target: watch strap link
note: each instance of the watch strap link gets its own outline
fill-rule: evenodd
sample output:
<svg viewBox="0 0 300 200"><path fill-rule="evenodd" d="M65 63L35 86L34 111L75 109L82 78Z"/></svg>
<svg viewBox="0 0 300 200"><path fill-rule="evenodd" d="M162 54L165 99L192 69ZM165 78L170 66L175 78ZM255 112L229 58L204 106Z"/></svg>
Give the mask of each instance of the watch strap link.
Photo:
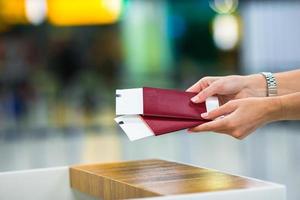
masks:
<svg viewBox="0 0 300 200"><path fill-rule="evenodd" d="M261 74L265 77L267 85L267 96L271 97L272 96L277 96L277 82L274 76L271 72L261 72Z"/></svg>

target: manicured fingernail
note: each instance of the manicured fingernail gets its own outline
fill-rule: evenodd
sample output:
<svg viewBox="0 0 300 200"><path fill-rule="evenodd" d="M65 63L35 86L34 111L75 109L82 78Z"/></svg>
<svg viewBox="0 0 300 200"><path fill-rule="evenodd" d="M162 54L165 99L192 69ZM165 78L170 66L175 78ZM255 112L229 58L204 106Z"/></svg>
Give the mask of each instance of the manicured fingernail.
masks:
<svg viewBox="0 0 300 200"><path fill-rule="evenodd" d="M197 96L193 96L195 97L191 98L191 101L195 103L198 103L199 101L199 97Z"/></svg>
<svg viewBox="0 0 300 200"><path fill-rule="evenodd" d="M202 113L201 116L203 118L207 118L208 117L208 113L206 112L207 113Z"/></svg>

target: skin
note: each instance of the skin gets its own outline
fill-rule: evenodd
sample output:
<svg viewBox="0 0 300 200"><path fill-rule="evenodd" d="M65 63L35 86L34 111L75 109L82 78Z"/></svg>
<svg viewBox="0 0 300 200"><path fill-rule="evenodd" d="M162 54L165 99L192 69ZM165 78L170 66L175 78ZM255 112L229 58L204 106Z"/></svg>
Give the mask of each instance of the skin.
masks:
<svg viewBox="0 0 300 200"><path fill-rule="evenodd" d="M282 120L300 120L300 70L293 71L274 74L278 84L278 96L274 97L266 97L267 91L266 80L261 74L257 74L246 76L236 76L238 75L219 77L204 77L188 89L189 92L197 92L198 94L191 99L194 103L199 103L204 101L211 96L218 96L221 106L218 108L208 113L203 113L201 116L206 119L214 120L188 130L191 132L197 132L210 131L227 134L239 139L243 139L258 128L270 122Z"/></svg>
<svg viewBox="0 0 300 200"><path fill-rule="evenodd" d="M214 95L218 96L219 99L222 105L229 101L234 99L238 99L252 97L262 97L266 96L266 82L263 76L259 74L255 75L247 76L240 76L236 75L221 77L205 77L186 90L189 92L196 92L199 94L191 99L194 103L199 103L205 101L209 97Z"/></svg>

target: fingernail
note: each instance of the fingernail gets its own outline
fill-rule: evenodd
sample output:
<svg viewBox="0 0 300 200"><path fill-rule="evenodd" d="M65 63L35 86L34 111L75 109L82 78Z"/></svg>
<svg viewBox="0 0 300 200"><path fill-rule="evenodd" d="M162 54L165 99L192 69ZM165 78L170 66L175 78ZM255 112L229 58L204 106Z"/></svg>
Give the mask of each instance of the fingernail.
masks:
<svg viewBox="0 0 300 200"><path fill-rule="evenodd" d="M207 113L202 113L201 116L203 118L207 118L208 117L208 113L206 112Z"/></svg>
<svg viewBox="0 0 300 200"><path fill-rule="evenodd" d="M191 101L195 103L197 103L199 101L199 97L197 96L193 96L195 97L191 98Z"/></svg>

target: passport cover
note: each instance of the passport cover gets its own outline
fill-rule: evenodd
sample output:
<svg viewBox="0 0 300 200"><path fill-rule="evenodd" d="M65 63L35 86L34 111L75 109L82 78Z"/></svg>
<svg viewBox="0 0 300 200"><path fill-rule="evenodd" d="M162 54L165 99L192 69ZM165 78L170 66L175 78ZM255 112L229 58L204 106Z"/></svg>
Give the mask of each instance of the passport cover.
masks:
<svg viewBox="0 0 300 200"><path fill-rule="evenodd" d="M193 127L194 127L208 121L201 118L201 114L216 108L219 104L217 97L210 97L204 103L196 104L190 100L196 93L185 92L176 90L165 89L144 87L145 88L125 89L116 91L116 114L121 116L116 118L115 120L128 136L130 140L134 140L150 136L156 136L176 131Z"/></svg>
<svg viewBox="0 0 300 200"><path fill-rule="evenodd" d="M197 126L206 122L208 120L199 120L189 119L181 118L183 119L173 118L156 117L148 116L141 116L143 120L152 130L156 136L180 130Z"/></svg>

